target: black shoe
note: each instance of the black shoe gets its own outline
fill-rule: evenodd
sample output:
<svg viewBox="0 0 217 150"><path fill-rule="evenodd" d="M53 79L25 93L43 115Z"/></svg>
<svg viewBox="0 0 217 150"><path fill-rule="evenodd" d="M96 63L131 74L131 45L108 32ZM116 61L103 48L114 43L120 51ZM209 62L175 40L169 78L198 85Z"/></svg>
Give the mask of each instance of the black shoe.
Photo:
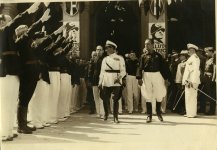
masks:
<svg viewBox="0 0 217 150"><path fill-rule="evenodd" d="M33 126L33 127L28 126L26 127L32 131L36 131L36 127Z"/></svg>
<svg viewBox="0 0 217 150"><path fill-rule="evenodd" d="M9 137L5 139L2 139L3 142L9 141L13 141L13 137Z"/></svg>
<svg viewBox="0 0 217 150"><path fill-rule="evenodd" d="M159 120L162 122L163 122L163 118L161 114L160 114L158 115L157 115Z"/></svg>
<svg viewBox="0 0 217 150"><path fill-rule="evenodd" d="M114 123L119 123L121 122L117 119L119 118L114 118Z"/></svg>
<svg viewBox="0 0 217 150"><path fill-rule="evenodd" d="M150 116L148 116L146 122L147 123L153 122L152 121L152 117Z"/></svg>
<svg viewBox="0 0 217 150"><path fill-rule="evenodd" d="M106 114L104 117L104 121L105 121L109 118L108 117Z"/></svg>
<svg viewBox="0 0 217 150"><path fill-rule="evenodd" d="M18 137L18 134L15 134L14 132L13 137L14 138Z"/></svg>
<svg viewBox="0 0 217 150"><path fill-rule="evenodd" d="M17 132L19 133L28 134L32 134L32 132L29 128L25 127L27 128L22 128L18 127Z"/></svg>

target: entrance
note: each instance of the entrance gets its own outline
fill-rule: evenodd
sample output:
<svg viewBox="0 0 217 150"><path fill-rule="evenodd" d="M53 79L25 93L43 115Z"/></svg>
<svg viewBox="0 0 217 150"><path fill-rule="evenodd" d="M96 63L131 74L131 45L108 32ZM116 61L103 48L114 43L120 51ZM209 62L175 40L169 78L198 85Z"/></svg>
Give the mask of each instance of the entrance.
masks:
<svg viewBox="0 0 217 150"><path fill-rule="evenodd" d="M117 49L119 54L123 55L131 51L132 50L139 54L140 50L140 14L139 10L138 2L134 1L127 1L117 2L111 1L113 2L95 2L94 5L95 6L94 19L92 25L93 25L92 29L93 29L94 44L93 50L96 45L100 45L104 46L106 41L106 40L110 40L114 42L118 45Z"/></svg>

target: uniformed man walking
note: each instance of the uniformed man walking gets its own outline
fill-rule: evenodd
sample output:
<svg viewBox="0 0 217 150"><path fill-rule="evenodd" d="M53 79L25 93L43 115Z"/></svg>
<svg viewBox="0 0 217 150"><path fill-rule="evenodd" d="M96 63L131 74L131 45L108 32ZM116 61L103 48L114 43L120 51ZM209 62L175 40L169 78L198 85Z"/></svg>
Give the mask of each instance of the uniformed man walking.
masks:
<svg viewBox="0 0 217 150"><path fill-rule="evenodd" d="M105 57L102 62L101 70L100 74L99 87L102 88L103 96L103 102L105 113L104 120L107 120L108 118L108 104L112 93L114 94L112 98L113 100L113 115L114 123L119 123L118 116L118 111L119 105L118 101L120 98L122 94L122 79L126 74L125 62L123 58L115 53L117 46L114 42L107 40L106 43L105 48L107 52L108 56Z"/></svg>
<svg viewBox="0 0 217 150"><path fill-rule="evenodd" d="M198 48L196 45L192 44L187 44L187 46L189 53L190 57L189 58L186 62L186 65L182 81L182 85L185 85L185 101L186 111L186 115L188 118L192 118L196 117L197 113L197 94L198 94L197 90L196 90L201 82L200 81L200 60L198 56L196 54L196 50L197 52Z"/></svg>
<svg viewBox="0 0 217 150"><path fill-rule="evenodd" d="M166 91L165 80L170 80L168 81L172 82L171 74L169 70L169 68L166 64L163 58L159 53L154 50L154 44L152 40L151 39L147 39L146 41L145 39L145 49L148 51L143 55L141 56L140 63L137 74L137 79L139 79L139 85L141 86L141 90L142 96L146 99L147 113L148 117L146 122L149 123L152 121L152 101L156 101L156 110L158 118L160 121L164 121L163 120L161 113L161 103L163 99L166 95Z"/></svg>

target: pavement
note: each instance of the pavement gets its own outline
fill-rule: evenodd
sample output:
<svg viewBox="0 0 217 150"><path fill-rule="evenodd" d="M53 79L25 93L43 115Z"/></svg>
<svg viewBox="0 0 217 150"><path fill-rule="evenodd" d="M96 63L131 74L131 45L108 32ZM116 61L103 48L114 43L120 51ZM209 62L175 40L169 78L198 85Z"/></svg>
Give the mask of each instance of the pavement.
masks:
<svg viewBox="0 0 217 150"><path fill-rule="evenodd" d="M113 150L184 150L217 150L217 116L199 116L196 118L188 118L175 114L164 114L164 122L160 122L156 116L153 116L153 123L146 123L146 116L142 114L136 113L130 115L126 113L119 116L120 124L114 124L112 121L112 114L106 122L94 115L89 115L85 110L78 113L72 114L70 118L63 122L59 122L58 124L54 124L50 127L47 127L43 129L39 129L32 134L29 135L21 134L11 142L3 142L1 148L4 150L73 150Z"/></svg>

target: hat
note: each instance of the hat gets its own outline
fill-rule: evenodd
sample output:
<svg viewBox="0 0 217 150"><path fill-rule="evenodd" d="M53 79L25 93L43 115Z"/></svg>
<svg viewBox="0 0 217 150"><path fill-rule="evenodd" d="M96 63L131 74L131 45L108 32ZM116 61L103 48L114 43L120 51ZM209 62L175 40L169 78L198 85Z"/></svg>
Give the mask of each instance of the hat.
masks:
<svg viewBox="0 0 217 150"><path fill-rule="evenodd" d="M203 49L206 51L204 52L210 51L214 51L214 48L212 47L207 47Z"/></svg>
<svg viewBox="0 0 217 150"><path fill-rule="evenodd" d="M180 55L187 55L188 53L188 51L186 50L182 50L180 53Z"/></svg>
<svg viewBox="0 0 217 150"><path fill-rule="evenodd" d="M200 49L195 45L190 43L188 44L187 45L188 51L191 47L192 48L196 50Z"/></svg>
<svg viewBox="0 0 217 150"><path fill-rule="evenodd" d="M114 46L116 50L117 46L114 42L107 40L106 43L105 47L110 46Z"/></svg>
<svg viewBox="0 0 217 150"><path fill-rule="evenodd" d="M155 34L156 32L160 30L164 32L165 30L166 29L159 24L153 24L151 27L151 34Z"/></svg>

